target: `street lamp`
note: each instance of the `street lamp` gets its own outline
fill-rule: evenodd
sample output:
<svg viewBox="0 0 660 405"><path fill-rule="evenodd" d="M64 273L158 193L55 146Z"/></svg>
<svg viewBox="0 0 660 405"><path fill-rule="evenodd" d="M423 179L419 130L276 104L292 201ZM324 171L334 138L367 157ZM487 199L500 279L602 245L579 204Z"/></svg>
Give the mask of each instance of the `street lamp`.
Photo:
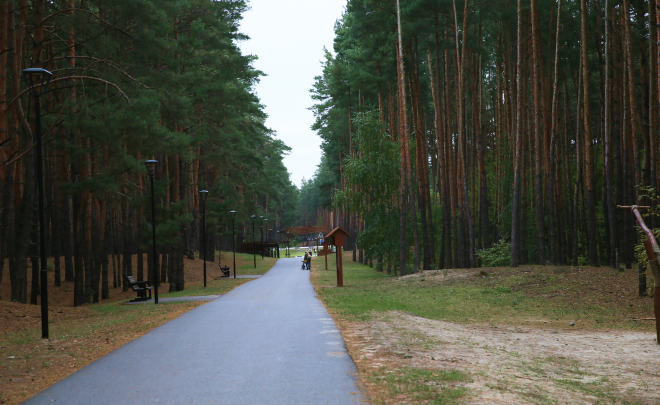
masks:
<svg viewBox="0 0 660 405"><path fill-rule="evenodd" d="M152 270L154 293L154 300L155 304L158 304L158 291L159 277L157 269L156 237L155 207L155 202L154 177L156 168L159 162L156 160L147 160L145 163L150 178L151 190L151 198L152 220L152 253L153 259Z"/></svg>
<svg viewBox="0 0 660 405"><path fill-rule="evenodd" d="M279 260L280 256L280 231L276 231L277 233L277 257Z"/></svg>
<svg viewBox="0 0 660 405"><path fill-rule="evenodd" d="M263 223L264 219L263 216L260 216L261 220L260 231L261 245L261 249L260 247L261 252L262 260L264 259L263 238Z"/></svg>
<svg viewBox="0 0 660 405"><path fill-rule="evenodd" d="M256 270L256 252L255 247L254 245L256 244L255 235L255 223L256 215L252 215L251 217L253 221L253 230L252 228L253 234L253 251L254 267Z"/></svg>
<svg viewBox="0 0 660 405"><path fill-rule="evenodd" d="M268 241L268 239L270 235L271 232L272 234L272 228L270 228L267 234L266 240ZM269 257L272 257L272 249L269 248Z"/></svg>
<svg viewBox="0 0 660 405"><path fill-rule="evenodd" d="M41 301L42 339L49 339L48 318L47 267L47 261L45 245L45 225L44 202L43 179L43 159L41 125L41 117L40 98L46 91L49 83L52 77L52 73L42 68L29 68L22 71L23 76L35 100L36 131L37 145L37 174L40 233L40 267Z"/></svg>
<svg viewBox="0 0 660 405"><path fill-rule="evenodd" d="M287 257L291 257L290 250L291 236L288 230L286 231L287 235L287 246L286 250L287 254Z"/></svg>
<svg viewBox="0 0 660 405"><path fill-rule="evenodd" d="M233 259L234 277L236 280L236 272L235 251L235 236L234 231L235 219L236 211L232 210L230 212L232 219L232 243Z"/></svg>
<svg viewBox="0 0 660 405"><path fill-rule="evenodd" d="M205 190L200 190L199 193L200 200L202 204L202 225L203 247L203 267L204 287L208 286L207 285L206 268L206 258L207 254L206 249L207 249L206 242L205 218L205 202L208 196L209 191Z"/></svg>

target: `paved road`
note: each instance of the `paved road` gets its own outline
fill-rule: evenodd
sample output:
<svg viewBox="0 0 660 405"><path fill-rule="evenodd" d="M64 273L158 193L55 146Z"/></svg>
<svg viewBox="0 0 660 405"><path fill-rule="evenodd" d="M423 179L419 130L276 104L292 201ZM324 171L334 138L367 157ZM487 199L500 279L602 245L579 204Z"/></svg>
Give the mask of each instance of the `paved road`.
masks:
<svg viewBox="0 0 660 405"><path fill-rule="evenodd" d="M154 404L284 404L358 404L363 401L355 382L356 368L346 349L335 323L317 298L309 280L309 272L300 270L300 259L282 259L264 276L241 286L215 300L194 309L103 357L27 401L23 404L111 405Z"/></svg>
<svg viewBox="0 0 660 405"><path fill-rule="evenodd" d="M164 302L173 302L196 301L211 301L216 299L220 297L220 295L209 295L205 296L193 296L175 297L171 297L165 298L159 297L159 303ZM143 305L152 304L156 301L153 298L148 300L134 301L129 301L124 303L124 305Z"/></svg>

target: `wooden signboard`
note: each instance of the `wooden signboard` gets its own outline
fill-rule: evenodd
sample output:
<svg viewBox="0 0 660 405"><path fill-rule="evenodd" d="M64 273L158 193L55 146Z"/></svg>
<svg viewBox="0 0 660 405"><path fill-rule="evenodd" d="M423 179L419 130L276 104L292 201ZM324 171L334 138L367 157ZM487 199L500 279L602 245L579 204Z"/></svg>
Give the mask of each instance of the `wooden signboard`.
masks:
<svg viewBox="0 0 660 405"><path fill-rule="evenodd" d="M345 242L345 237L350 237L351 235L340 227L337 227L324 237L324 248L328 245L332 245L336 246L337 262L337 285L341 288L343 285L343 275L342 256L341 252ZM326 270L327 268L327 262L326 263Z"/></svg>

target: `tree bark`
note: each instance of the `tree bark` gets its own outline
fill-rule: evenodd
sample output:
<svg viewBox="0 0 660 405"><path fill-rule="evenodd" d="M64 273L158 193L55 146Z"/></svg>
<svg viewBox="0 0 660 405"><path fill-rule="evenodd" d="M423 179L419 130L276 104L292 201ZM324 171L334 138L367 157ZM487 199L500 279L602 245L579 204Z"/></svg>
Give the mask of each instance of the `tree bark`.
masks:
<svg viewBox="0 0 660 405"><path fill-rule="evenodd" d="M521 189L522 141L522 135L521 131L522 119L522 97L521 93L522 83L522 25L522 0L517 0L517 13L518 17L517 28L517 51L516 72L517 94L515 143L514 182L513 192L512 209L511 244L511 267L517 267L520 263L519 257L520 253L521 236L519 232L520 222L520 209Z"/></svg>
<svg viewBox="0 0 660 405"><path fill-rule="evenodd" d="M592 139L591 114L590 70L589 63L588 38L588 13L586 0L580 0L581 14L581 47L582 83L584 87L583 107L584 135L584 154L587 213L589 226L588 243L589 262L591 266L598 267L598 260L596 243L597 239L596 208L595 202L594 165L595 167Z"/></svg>
<svg viewBox="0 0 660 405"><path fill-rule="evenodd" d="M539 264L546 265L545 236L543 180L542 169L543 144L541 129L541 118L540 114L541 110L540 93L540 59L539 55L540 51L540 39L538 33L536 10L536 0L531 0L531 6L532 60L532 103L534 111L534 138L535 160L535 178L536 200L536 212L537 260Z"/></svg>
<svg viewBox="0 0 660 405"><path fill-rule="evenodd" d="M406 113L405 76L403 62L403 57L400 9L399 0L397 0L397 33L398 37L397 46L398 103L399 131L399 138L401 146L401 156L400 199L400 225L399 234L400 238L399 245L399 274L402 275L406 274L406 260L407 254L406 233L406 204L407 200L406 183L406 169L407 165L406 158L405 138L408 131Z"/></svg>
<svg viewBox="0 0 660 405"><path fill-rule="evenodd" d="M604 52L605 56L604 93L604 136L605 160L604 164L605 176L605 189L608 208L607 218L609 227L610 267L615 269L616 265L616 255L613 253L617 250L616 225L616 215L614 207L614 198L611 161L612 157L611 147L610 118L610 78L609 69L610 65L609 58L610 53L609 31L610 21L609 16L610 8L606 1L605 6L605 47Z"/></svg>

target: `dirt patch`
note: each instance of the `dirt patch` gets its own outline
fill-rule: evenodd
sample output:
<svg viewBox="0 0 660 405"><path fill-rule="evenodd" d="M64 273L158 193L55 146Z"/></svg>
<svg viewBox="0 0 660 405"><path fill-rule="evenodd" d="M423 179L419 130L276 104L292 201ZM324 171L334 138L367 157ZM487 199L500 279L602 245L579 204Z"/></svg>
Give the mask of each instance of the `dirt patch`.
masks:
<svg viewBox="0 0 660 405"><path fill-rule="evenodd" d="M430 370L460 370L470 374L472 380L462 385L471 393L461 401L473 404L531 404L558 403L562 404L625 403L660 404L660 350L653 333L616 330L607 331L562 329L552 330L506 326L467 325L431 320L400 312L392 312L385 314L374 314L374 320L367 323L340 321L342 333L364 379L371 398L377 403L389 404L406 403L406 397L398 397L383 389L382 371L394 373L407 366Z"/></svg>
<svg viewBox="0 0 660 405"><path fill-rule="evenodd" d="M396 280L406 280L428 278L437 282L441 283L459 279L464 279L471 276L478 277L482 276L481 273L485 273L480 269L461 269L457 270L446 271L442 270L428 270L396 278Z"/></svg>

